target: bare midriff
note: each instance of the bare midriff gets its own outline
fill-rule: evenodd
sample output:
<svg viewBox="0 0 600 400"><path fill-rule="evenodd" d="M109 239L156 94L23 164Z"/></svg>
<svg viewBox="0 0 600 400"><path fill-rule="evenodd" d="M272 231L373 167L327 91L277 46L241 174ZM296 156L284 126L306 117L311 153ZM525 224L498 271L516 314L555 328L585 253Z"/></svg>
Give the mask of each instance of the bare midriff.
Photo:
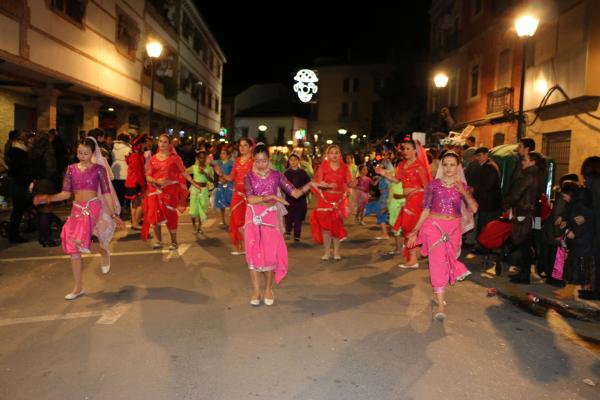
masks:
<svg viewBox="0 0 600 400"><path fill-rule="evenodd" d="M98 196L97 191L85 190L79 190L81 191L76 191L72 194L74 195L74 200L78 202L86 202L93 199Z"/></svg>
<svg viewBox="0 0 600 400"><path fill-rule="evenodd" d="M430 213L429 216L436 219L447 220L452 220L457 218L458 217L444 214L434 213Z"/></svg>

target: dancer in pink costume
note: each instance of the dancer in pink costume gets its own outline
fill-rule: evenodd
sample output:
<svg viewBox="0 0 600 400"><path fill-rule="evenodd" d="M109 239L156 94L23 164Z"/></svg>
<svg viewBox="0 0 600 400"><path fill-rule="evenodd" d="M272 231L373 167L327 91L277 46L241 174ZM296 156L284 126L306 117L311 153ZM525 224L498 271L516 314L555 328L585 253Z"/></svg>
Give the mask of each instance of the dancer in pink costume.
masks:
<svg viewBox="0 0 600 400"><path fill-rule="evenodd" d="M287 250L283 235L284 230L283 217L287 212L284 206L288 204L280 194L280 189L297 199L310 190L310 182L300 189L296 189L281 172L271 169L268 150L264 144L258 143L253 152L253 166L244 179L245 192L248 204L245 213L244 238L245 254L249 269L254 290L250 303L254 306L259 306L261 297L260 288L260 273L264 273L265 284L264 303L269 306L275 302L272 287L274 279L277 284L287 275L288 265L288 257Z"/></svg>
<svg viewBox="0 0 600 400"><path fill-rule="evenodd" d="M441 321L446 318L445 309L444 292L446 286L462 280L472 273L458 259L460 254L462 234L473 228L473 213L477 211L478 206L467 186L459 156L453 152L446 152L441 160L441 167L438 171L436 178L426 186L422 213L413 232L408 236L408 245L421 244L421 253L429 258L429 270L431 282L436 299L437 307L435 318Z"/></svg>
<svg viewBox="0 0 600 400"><path fill-rule="evenodd" d="M71 265L75 283L72 291L65 296L65 300L73 300L85 294L82 281L82 272L81 253L90 253L91 238L94 234L99 240L101 257L101 269L104 274L108 273L110 269L110 255L108 247L111 240L116 226L123 226L123 221L119 218L120 208L118 199L109 179L108 168L106 161L102 156L98 145L94 138L88 137L79 144L77 151L78 163L69 166L64 177L62 192L52 195L40 195L34 197L34 204L64 201L73 195L74 199L71 214L64 225L61 234L63 252L71 256Z"/></svg>

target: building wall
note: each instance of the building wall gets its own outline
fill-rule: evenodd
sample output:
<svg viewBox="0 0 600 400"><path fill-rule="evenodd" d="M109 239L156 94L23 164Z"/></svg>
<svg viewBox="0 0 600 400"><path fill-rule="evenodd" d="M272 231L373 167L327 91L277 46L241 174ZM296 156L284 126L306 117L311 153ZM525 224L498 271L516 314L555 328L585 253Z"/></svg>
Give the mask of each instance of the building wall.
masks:
<svg viewBox="0 0 600 400"><path fill-rule="evenodd" d="M37 107L35 101L30 96L11 91L0 89L0 145L2 149L8 138L8 133L15 128L14 123L14 119L15 105L25 106L33 108Z"/></svg>
<svg viewBox="0 0 600 400"><path fill-rule="evenodd" d="M384 64L372 64L370 65L347 65L318 67L319 87L317 102L317 119L310 119L309 128L310 134L319 134L324 140L336 138L339 128L347 129L348 135L355 133L360 135L371 133L373 110L373 103L379 100L375 86L376 80L388 78L394 67ZM348 104L348 118L342 118L342 103ZM352 116L352 103L357 103L358 113L357 117ZM343 90L345 78L349 80L349 88L347 92ZM358 91L353 90L354 79L358 79L359 85Z"/></svg>
<svg viewBox="0 0 600 400"><path fill-rule="evenodd" d="M213 68L209 68L201 53L194 50L193 45L160 20L149 1L139 0L88 0L84 23L80 25L50 9L50 0L17 0L10 4L0 4L0 56L12 69L5 72L0 66L0 75L16 80L25 80L33 85L32 95L37 87L69 86L69 97L75 92L99 104L115 102L125 108L132 106L148 109L150 101L150 79L143 74L146 56L145 43L151 38L159 40L175 54L174 77L179 84L179 71L182 65L202 82L211 95L211 104L200 104L198 122L201 130L218 132L220 125L220 104L222 89L222 67L225 57L191 0L177 0L177 10L190 16L196 30L202 33L204 43L214 58ZM171 125L184 124L194 126L196 119L196 99L191 96L190 90L179 89L176 100L165 99L161 83L156 83L154 108L158 116L172 120ZM119 13L124 14L136 24L139 31L139 40L134 55L119 49L117 42L117 30ZM0 121L12 121L15 116L6 105L12 101L10 97L0 92L0 101L4 106ZM86 106L85 109L97 114L98 110ZM183 15L179 14L180 33ZM60 98L60 89L56 95ZM4 130L0 135L6 135Z"/></svg>

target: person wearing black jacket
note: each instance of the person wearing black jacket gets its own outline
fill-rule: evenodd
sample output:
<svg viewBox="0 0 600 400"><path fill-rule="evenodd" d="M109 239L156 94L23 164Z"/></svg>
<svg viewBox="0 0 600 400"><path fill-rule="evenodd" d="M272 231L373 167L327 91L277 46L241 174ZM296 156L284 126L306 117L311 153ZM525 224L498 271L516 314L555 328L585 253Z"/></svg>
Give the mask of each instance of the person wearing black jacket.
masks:
<svg viewBox="0 0 600 400"><path fill-rule="evenodd" d="M500 216L502 208L502 199L500 177L500 172L499 168L495 162L489 158L489 149L485 147L480 147L475 152L473 164L476 161L479 165L473 184L474 193L473 194L479 206L477 216L477 232L480 232L486 224L496 219Z"/></svg>
<svg viewBox="0 0 600 400"><path fill-rule="evenodd" d="M511 238L514 245L519 249L519 259L517 263L519 270L519 274L512 277L511 282L515 283L530 284L531 265L533 264L532 235L532 228L533 220L536 216L542 185L542 180L545 169L545 161L541 154L536 152L531 152L524 155L521 161L521 170L517 177L513 182L511 190L503 202L503 209L512 211L512 229Z"/></svg>
<svg viewBox="0 0 600 400"><path fill-rule="evenodd" d="M7 152L9 175L11 179L11 188L12 208L8 233L10 243L23 243L28 241L20 235L19 228L23 215L31 202L28 190L29 185L32 181L28 156L28 149L26 145L27 134L23 131L19 131Z"/></svg>
<svg viewBox="0 0 600 400"><path fill-rule="evenodd" d="M585 182L585 187L589 192L594 215L594 242L593 240L594 250L595 275L593 289L587 291L583 290L579 292L579 298L589 300L600 300L600 157L594 156L585 159L581 167L581 174L584 178Z"/></svg>
<svg viewBox="0 0 600 400"><path fill-rule="evenodd" d="M46 194L49 195L59 193L61 189L62 173L59 171L50 134L45 132L39 132L34 136L33 146L29 152L29 157L33 183L32 195L39 195ZM51 236L51 225L52 221L59 221L58 217L52 213L52 204L45 204L37 207L36 218L37 222L39 243L43 246L55 247L61 243L57 240L53 240Z"/></svg>

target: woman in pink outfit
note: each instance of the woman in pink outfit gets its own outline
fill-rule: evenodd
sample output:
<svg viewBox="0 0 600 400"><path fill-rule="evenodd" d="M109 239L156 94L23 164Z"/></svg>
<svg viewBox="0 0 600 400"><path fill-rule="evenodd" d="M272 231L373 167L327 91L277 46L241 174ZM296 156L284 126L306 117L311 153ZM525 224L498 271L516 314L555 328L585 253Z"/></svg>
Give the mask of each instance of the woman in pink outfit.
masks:
<svg viewBox="0 0 600 400"><path fill-rule="evenodd" d="M102 259L101 269L103 273L108 273L110 268L110 255L108 249L116 225L124 226L119 216L120 208L118 200L108 176L108 167L101 155L99 146L94 139L88 137L79 144L77 151L78 163L69 166L64 177L62 190L59 194L47 195L39 195L34 197L34 204L41 204L64 201L73 195L74 199L71 214L64 225L61 234L63 252L71 256L71 265L75 283L72 291L65 296L65 300L73 300L85 294L82 284L82 272L81 253L90 253L91 239L92 235L96 235L99 240Z"/></svg>
<svg viewBox="0 0 600 400"><path fill-rule="evenodd" d="M264 144L258 143L253 152L253 166L244 179L245 193L247 197L247 205L245 213L244 236L245 255L250 272L254 292L250 304L254 306L259 306L261 297L260 288L260 274L264 273L265 284L264 303L269 306L274 303L274 295L272 290L273 280L278 283L285 277L288 267L288 259L287 250L283 236L284 229L282 217L287 213L284 205L288 204L280 194L280 189L298 199L310 189L310 182L300 189L296 189L281 172L271 169L268 150Z"/></svg>
<svg viewBox="0 0 600 400"><path fill-rule="evenodd" d="M453 152L446 152L441 160L441 167L438 171L436 178L426 186L422 213L413 232L408 237L408 245L422 244L421 253L429 258L429 266L430 278L437 305L436 319L441 321L446 318L445 311L444 291L446 286L462 280L472 273L458 259L460 254L462 234L473 228L473 213L477 211L478 206L466 184L459 156Z"/></svg>

